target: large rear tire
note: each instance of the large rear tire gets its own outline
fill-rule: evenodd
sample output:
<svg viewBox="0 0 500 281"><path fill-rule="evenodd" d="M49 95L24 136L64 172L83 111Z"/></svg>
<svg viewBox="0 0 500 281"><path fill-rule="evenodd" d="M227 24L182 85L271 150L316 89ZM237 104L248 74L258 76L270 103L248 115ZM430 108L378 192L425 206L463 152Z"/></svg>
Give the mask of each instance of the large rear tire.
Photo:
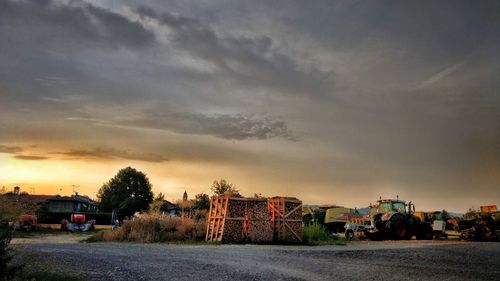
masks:
<svg viewBox="0 0 500 281"><path fill-rule="evenodd" d="M409 226L405 218L401 216L397 215L395 215L392 219L391 217L388 227L389 233L391 238L395 240L402 240L407 239L408 236L410 232Z"/></svg>
<svg viewBox="0 0 500 281"><path fill-rule="evenodd" d="M431 225L427 223L423 222L421 222L418 227L416 238L418 240L432 240L434 236L433 230Z"/></svg>

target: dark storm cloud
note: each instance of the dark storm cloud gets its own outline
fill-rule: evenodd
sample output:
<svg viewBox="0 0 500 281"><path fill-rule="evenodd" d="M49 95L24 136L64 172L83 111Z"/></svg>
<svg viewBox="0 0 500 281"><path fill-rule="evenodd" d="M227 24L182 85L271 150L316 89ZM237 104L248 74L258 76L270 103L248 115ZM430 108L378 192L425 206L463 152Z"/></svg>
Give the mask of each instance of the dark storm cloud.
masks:
<svg viewBox="0 0 500 281"><path fill-rule="evenodd" d="M191 135L208 135L230 140L238 140L255 139L262 140L274 138L283 138L289 140L295 140L297 139L284 121L279 120L269 117L253 115L235 114L207 114L183 112L167 112L165 113L147 113L140 117L126 118L119 115L113 120L109 120L85 117L69 117L67 120L89 122L97 125L104 126L119 127L126 128L130 127L156 129Z"/></svg>
<svg viewBox="0 0 500 281"><path fill-rule="evenodd" d="M44 156L28 155L15 155L14 158L20 160L30 160L28 161L37 160L46 160L50 158Z"/></svg>
<svg viewBox="0 0 500 281"><path fill-rule="evenodd" d="M86 149L72 149L64 152L60 152L56 153L65 156L70 158L68 159L107 159L118 158L130 160L136 160L150 162L163 162L168 161L168 158L157 154L137 153L126 150L111 148L101 147L96 148Z"/></svg>
<svg viewBox="0 0 500 281"><path fill-rule="evenodd" d="M82 49L89 47L103 47L107 48L122 47L140 47L151 43L154 39L153 34L145 29L141 24L132 21L118 14L102 8L97 7L82 1L69 1L68 5L51 1L41 1L35 0L29 1L18 1L0 0L0 33L6 42L2 44L5 49L12 39L20 43L36 42L36 46L31 46L35 49L43 47L50 47L57 50ZM30 46L22 46L25 48Z"/></svg>
<svg viewBox="0 0 500 281"><path fill-rule="evenodd" d="M172 30L172 35L168 39L180 50L186 51L195 58L209 62L217 67L222 72L217 75L224 75L237 81L240 86L253 87L257 88L264 86L279 90L285 93L291 93L305 95L312 95L329 96L329 88L332 84L331 72L323 72L313 65L301 65L293 58L281 52L275 45L272 38L265 36L222 36L209 26L195 19L176 15L166 12L158 13L147 7L142 6L137 9L142 18L157 20L161 24L167 26Z"/></svg>
<svg viewBox="0 0 500 281"><path fill-rule="evenodd" d="M185 113L177 112L175 113L160 113L150 114L144 117L121 122L122 125L129 126L133 126L167 130L184 134L210 135L225 139L234 140L257 139L261 140L279 137L289 139L293 139L292 133L288 128L285 122L271 119L271 118L246 115L238 114L234 115L226 114L213 114Z"/></svg>
<svg viewBox="0 0 500 281"><path fill-rule="evenodd" d="M282 1L282 4L271 4L266 1L258 1L245 5L249 11L256 5L266 6L270 14L275 13L271 7L282 6L286 12L277 14L278 22L302 33L313 35L314 39L327 44L332 48L346 50L385 47L380 43L389 41L395 43L395 46L407 48L420 52L424 52L435 57L453 55L464 55L468 51L496 42L500 34L498 16L500 9L500 2L494 0L476 1L463 0L451 1L421 1L417 0L407 1L384 0L380 1L337 1L321 0L312 5L303 1ZM408 54L410 58L416 54ZM395 53L402 50L394 49Z"/></svg>
<svg viewBox="0 0 500 281"><path fill-rule="evenodd" d="M0 153L4 153L11 154L18 153L23 151L23 148L18 146L14 146L0 145Z"/></svg>

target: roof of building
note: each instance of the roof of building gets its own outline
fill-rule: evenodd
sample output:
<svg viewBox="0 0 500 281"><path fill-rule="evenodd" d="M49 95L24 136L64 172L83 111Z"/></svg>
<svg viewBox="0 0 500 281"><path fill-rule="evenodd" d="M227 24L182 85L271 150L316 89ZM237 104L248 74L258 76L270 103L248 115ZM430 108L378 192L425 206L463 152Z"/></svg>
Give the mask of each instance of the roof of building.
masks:
<svg viewBox="0 0 500 281"><path fill-rule="evenodd" d="M76 194L77 195L65 196L57 196L49 198L48 201L69 201L80 202L88 204L98 204L93 200L88 197L89 196L84 196Z"/></svg>
<svg viewBox="0 0 500 281"><path fill-rule="evenodd" d="M51 198L55 196L51 195L34 195L22 194L18 195L14 194L5 194L1 196L9 200L14 200L19 201L30 202L33 204L38 204L46 202L46 201Z"/></svg>

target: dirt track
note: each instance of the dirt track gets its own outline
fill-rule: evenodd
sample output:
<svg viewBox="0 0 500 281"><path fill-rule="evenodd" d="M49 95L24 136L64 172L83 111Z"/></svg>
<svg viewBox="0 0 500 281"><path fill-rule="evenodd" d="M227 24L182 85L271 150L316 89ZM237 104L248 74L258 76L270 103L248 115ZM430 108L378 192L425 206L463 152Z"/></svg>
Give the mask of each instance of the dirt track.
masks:
<svg viewBox="0 0 500 281"><path fill-rule="evenodd" d="M469 243L436 241L366 242L355 242L345 246L318 246L314 247L300 246L232 245L213 246L209 245L168 245L162 244L76 243L71 239L60 239L63 243L45 242L44 238L19 243L21 239L14 240L14 247L18 254L17 261L34 263L35 267L46 267L88 277L94 280L278 280L464 280L500 280L500 243Z"/></svg>

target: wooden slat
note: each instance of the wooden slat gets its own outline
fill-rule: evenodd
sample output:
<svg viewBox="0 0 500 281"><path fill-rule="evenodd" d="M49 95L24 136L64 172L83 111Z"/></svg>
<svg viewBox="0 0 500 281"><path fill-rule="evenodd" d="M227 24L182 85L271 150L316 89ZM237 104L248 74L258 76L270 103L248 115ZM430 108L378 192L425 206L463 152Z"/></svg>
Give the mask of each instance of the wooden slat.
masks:
<svg viewBox="0 0 500 281"><path fill-rule="evenodd" d="M224 218L227 214L227 211L228 207L229 197L225 197L224 200L225 200L225 204L223 206L224 209L222 210ZM222 226L220 232L220 236L218 241L222 241L222 238L224 230L225 222L227 220L223 219L222 220Z"/></svg>
<svg viewBox="0 0 500 281"><path fill-rule="evenodd" d="M302 204L299 205L283 217L286 219L288 217L300 208L300 209L302 208Z"/></svg>
<svg viewBox="0 0 500 281"><path fill-rule="evenodd" d="M285 221L285 224L295 237L300 241L302 241L302 237L295 232L290 226L291 225L288 225Z"/></svg>
<svg viewBox="0 0 500 281"><path fill-rule="evenodd" d="M210 206L208 214L209 214L207 223L206 236L205 240L210 242L211 238L209 235L211 235L211 231L212 219L212 214L213 198L211 198L210 202Z"/></svg>

